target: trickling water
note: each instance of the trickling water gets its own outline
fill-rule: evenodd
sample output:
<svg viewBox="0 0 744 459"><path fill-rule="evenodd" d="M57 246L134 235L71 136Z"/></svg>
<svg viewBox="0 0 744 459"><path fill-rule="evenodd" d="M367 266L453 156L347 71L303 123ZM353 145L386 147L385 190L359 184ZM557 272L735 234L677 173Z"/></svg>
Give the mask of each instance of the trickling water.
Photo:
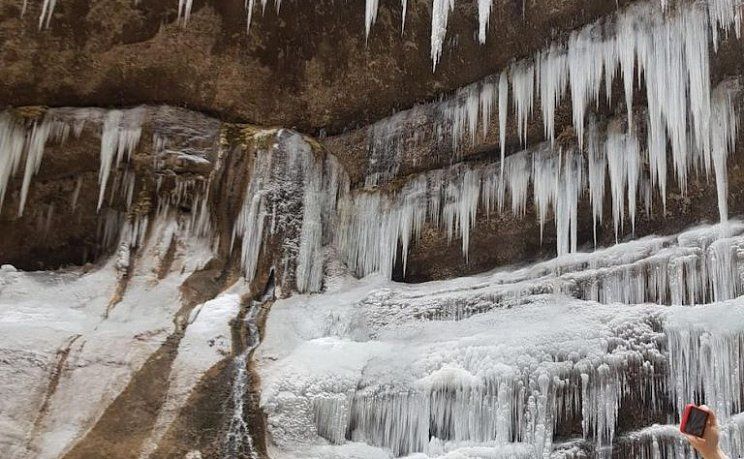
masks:
<svg viewBox="0 0 744 459"><path fill-rule="evenodd" d="M251 380L251 375L248 369L248 364L253 351L260 342L260 334L257 323L262 306L274 298L274 276L272 272L267 286L261 298L257 301L253 301L243 321L245 334L244 341L245 348L238 356L233 359L233 380L230 399L233 412L230 419L224 446L223 459L245 458L258 459L250 433L251 429L245 419L246 397L250 390Z"/></svg>
<svg viewBox="0 0 744 459"><path fill-rule="evenodd" d="M259 459L254 449L253 442L250 432L250 429L244 417L245 399L245 395L249 389L251 379L247 368L249 355L257 343L255 343L233 360L233 382L231 394L231 398L233 409L233 413L229 423L228 432L226 437L223 458L230 459L250 457L252 459Z"/></svg>

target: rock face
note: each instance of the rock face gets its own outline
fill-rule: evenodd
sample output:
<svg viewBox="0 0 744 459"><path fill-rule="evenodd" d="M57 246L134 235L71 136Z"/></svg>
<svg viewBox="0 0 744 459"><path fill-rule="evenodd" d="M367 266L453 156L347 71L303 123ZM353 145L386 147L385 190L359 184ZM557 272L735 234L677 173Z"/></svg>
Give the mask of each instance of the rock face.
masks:
<svg viewBox="0 0 744 459"><path fill-rule="evenodd" d="M55 2L48 28L37 29L42 10L42 0L19 1L7 0L0 5L0 40L3 44L0 77L0 103L5 105L94 106L126 106L158 103L189 107L233 121L245 121L260 125L294 127L309 133L335 132L365 124L467 84L501 69L509 60L528 56L547 42L618 8L616 4L588 0L548 1L522 1L500 0L493 2L486 46L478 45L478 8L469 2L458 2L450 17L442 61L433 73L430 47L432 5L429 0L408 1L405 28L401 33L402 7L399 1L381 1L376 21L366 39L364 2L313 1L283 1L278 14L272 4L262 10L256 1L250 31L246 33L247 14L242 0L194 1L187 27L180 26L177 1L131 2L116 0Z"/></svg>
<svg viewBox="0 0 744 459"><path fill-rule="evenodd" d="M727 452L743 455L744 433L740 366L744 364L744 226L744 164L741 5L737 0L678 1L329 1L146 1L33 0L0 2L0 202L0 454L12 458L122 458L399 457L417 453L429 457L676 457L690 452L672 426L685 402L704 401L718 410Z"/></svg>

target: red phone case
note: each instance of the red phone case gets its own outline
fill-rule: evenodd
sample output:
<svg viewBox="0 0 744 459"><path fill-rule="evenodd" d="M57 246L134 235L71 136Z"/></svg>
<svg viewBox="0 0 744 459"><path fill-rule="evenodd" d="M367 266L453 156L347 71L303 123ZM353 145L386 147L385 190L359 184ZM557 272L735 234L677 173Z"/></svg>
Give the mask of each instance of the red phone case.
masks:
<svg viewBox="0 0 744 459"><path fill-rule="evenodd" d="M697 409L697 406L693 404L687 404L683 412L680 424L680 430L682 433L686 433L686 425L690 415L693 409ZM704 428L702 434L700 435L704 434ZM706 412L706 416L708 415Z"/></svg>

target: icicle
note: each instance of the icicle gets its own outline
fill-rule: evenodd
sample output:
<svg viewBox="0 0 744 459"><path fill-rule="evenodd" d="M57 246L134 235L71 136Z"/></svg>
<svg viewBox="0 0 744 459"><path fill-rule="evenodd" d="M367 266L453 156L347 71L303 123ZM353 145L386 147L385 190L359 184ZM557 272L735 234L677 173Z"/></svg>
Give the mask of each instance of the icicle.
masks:
<svg viewBox="0 0 744 459"><path fill-rule="evenodd" d="M125 155L129 158L131 154L139 143L144 112L141 108L126 111L112 110L107 113L102 130L100 156L101 160L99 174L99 197L97 209L101 208L112 167L118 167Z"/></svg>
<svg viewBox="0 0 744 459"><path fill-rule="evenodd" d="M431 56L433 63L433 69L435 71L442 53L444 41L446 36L449 13L454 9L454 0L433 0L432 9L431 36ZM377 1L375 0L367 0L370 1Z"/></svg>
<svg viewBox="0 0 744 459"><path fill-rule="evenodd" d="M524 216L526 212L526 208L531 168L531 158L526 151L511 155L505 160L505 181L511 197L511 211L516 216Z"/></svg>
<svg viewBox="0 0 744 459"><path fill-rule="evenodd" d="M407 13L407 6L408 0L401 0L402 12L402 14L401 35L405 30L406 19Z"/></svg>
<svg viewBox="0 0 744 459"><path fill-rule="evenodd" d="M625 154L625 161L627 165L628 208L631 222L632 233L635 233L635 226L637 206L637 194L640 178L641 159L640 156L640 147L635 136L629 133L626 135Z"/></svg>
<svg viewBox="0 0 744 459"><path fill-rule="evenodd" d="M275 136L278 140L267 150L262 150L255 156L239 216L234 224L231 246L241 240L241 264L244 276L250 283L254 278L266 237L276 237L283 259L276 264L282 266L288 279L294 276L297 290L301 292L320 290L323 278L322 233L322 212L325 206L324 199L329 199L323 174L323 163L316 160L309 144L298 134L282 130L277 132L269 131L257 135L264 136ZM296 215L293 209L302 208L302 215Z"/></svg>
<svg viewBox="0 0 744 459"><path fill-rule="evenodd" d="M366 0L365 7L365 31L367 39L368 39L372 25L375 23L377 17L379 0Z"/></svg>
<svg viewBox="0 0 744 459"><path fill-rule="evenodd" d="M50 135L52 126L50 122L42 121L41 124L35 123L29 137L26 149L26 159L25 170L22 185L20 201L18 213L19 217L23 215L24 210L32 177L37 173L40 167L46 143Z"/></svg>
<svg viewBox="0 0 744 459"><path fill-rule="evenodd" d="M246 10L247 16L246 29L246 33L249 34L253 16L253 12L256 0L245 0L245 4L244 5Z"/></svg>
<svg viewBox="0 0 744 459"><path fill-rule="evenodd" d="M23 156L26 137L25 127L14 120L12 115L7 112L2 112L0 115L0 211L1 209L10 179L16 172Z"/></svg>
<svg viewBox="0 0 744 459"><path fill-rule="evenodd" d="M57 0L43 0L42 9L39 19L39 24L38 26L39 30L49 27L56 3Z"/></svg>
<svg viewBox="0 0 744 459"><path fill-rule="evenodd" d="M506 119L508 115L509 105L509 80L506 74L506 70L503 70L499 79L499 145L501 148L501 177L504 178L504 158L506 154Z"/></svg>
<svg viewBox="0 0 744 459"><path fill-rule="evenodd" d="M184 27L188 22L190 17L193 1L194 0L179 0L178 11L178 19Z"/></svg>
<svg viewBox="0 0 744 459"><path fill-rule="evenodd" d="M597 38L597 30L593 27L587 27L571 34L568 46L568 62L573 112L573 123L579 143L579 148L583 150L584 134L584 122L587 108L592 99L598 101L598 96L602 72L602 68L604 64L603 55L604 47Z"/></svg>
<svg viewBox="0 0 744 459"><path fill-rule="evenodd" d="M549 50L538 54L537 63L538 83L540 90L540 99L545 135L553 144L555 137L555 110L561 99L565 91L568 81L568 65L567 58L564 52L554 45Z"/></svg>
<svg viewBox="0 0 744 459"><path fill-rule="evenodd" d="M83 181L80 175L76 180L76 182L71 199L70 210L71 213L74 213L76 209Z"/></svg>
<svg viewBox="0 0 744 459"><path fill-rule="evenodd" d="M627 115L629 128L632 126L633 91L634 85L636 58L636 50L639 45L637 42L638 32L636 31L635 16L628 14L619 16L617 28L617 36L615 37L617 56L622 74Z"/></svg>
<svg viewBox="0 0 744 459"><path fill-rule="evenodd" d="M329 190L323 189L323 165L320 161L316 161L310 148L304 141L300 141L299 136L295 136L289 147L297 151L305 150L301 153L310 164L303 167L307 169L304 179L302 224L299 239L300 245L297 258L296 277L297 291L302 292L317 292L321 290L323 279L323 255L322 251L323 243L322 239L323 235L322 210L324 195Z"/></svg>
<svg viewBox="0 0 744 459"><path fill-rule="evenodd" d="M628 174L628 163L625 156L627 145L626 139L624 135L616 132L608 132L607 139L605 146L609 173L613 215L613 222L615 233L615 240L619 241L619 231L624 220L625 200L625 193Z"/></svg>
<svg viewBox="0 0 744 459"><path fill-rule="evenodd" d="M479 41L481 44L485 44L487 36L488 27L492 6L493 0L478 0L479 29Z"/></svg>
<svg viewBox="0 0 744 459"><path fill-rule="evenodd" d="M588 173L590 202L592 206L593 230L594 244L597 245L597 225L602 222L603 206L605 190L607 163L605 152L600 144L598 129L594 120L589 122L588 137Z"/></svg>
<svg viewBox="0 0 744 459"><path fill-rule="evenodd" d="M511 76L514 101L515 114L517 121L517 130L523 145L527 145L527 134L528 120L532 113L534 97L535 69L534 65L530 64L514 65L511 70Z"/></svg>
<svg viewBox="0 0 744 459"><path fill-rule="evenodd" d="M712 160L715 172L720 220L724 224L728 219L728 207L727 203L728 193L727 157L734 151L738 127L738 118L734 109L733 94L739 90L734 84L724 82L715 92L713 98L710 138Z"/></svg>
<svg viewBox="0 0 744 459"><path fill-rule="evenodd" d="M497 102L498 96L496 85L494 82L488 81L482 85L479 97L480 103L480 116L482 127L483 138L486 138L492 117L493 109Z"/></svg>

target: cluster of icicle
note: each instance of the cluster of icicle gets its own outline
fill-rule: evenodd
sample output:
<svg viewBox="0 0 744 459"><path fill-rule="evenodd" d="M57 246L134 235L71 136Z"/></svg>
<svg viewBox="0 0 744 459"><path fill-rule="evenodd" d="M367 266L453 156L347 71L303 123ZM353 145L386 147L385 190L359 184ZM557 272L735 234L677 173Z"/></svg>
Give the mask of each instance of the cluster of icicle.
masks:
<svg viewBox="0 0 744 459"><path fill-rule="evenodd" d="M500 144L504 155L510 92L519 137L525 144L529 119L536 110L537 97L546 139L555 140L555 109L570 92L574 127L581 147L583 145L587 114L593 105L598 105L603 97L612 105L613 80L622 78L628 120L632 118L633 90L644 81L648 106L650 154L655 158L665 156L667 139L671 146L675 172L681 184L686 182L686 155L691 144L704 152L710 149L711 102L709 42L717 49L721 34L740 33L741 10L735 0L712 0L708 2L683 3L674 11L663 12L655 3L640 2L572 33L566 45L553 44L530 59L516 62L502 72L465 87L440 102L414 107L372 127L369 135L378 148L389 142L402 144L401 136L419 135L400 125L431 113L431 133L451 139L454 150L459 150L468 138L474 143L479 133L484 137L488 134L493 114L498 113Z"/></svg>
<svg viewBox="0 0 744 459"><path fill-rule="evenodd" d="M455 0L432 0L431 15L431 58L435 70L442 55L450 13L454 10ZM717 24L729 20L728 16L736 13L737 0L710 0L710 20ZM478 0L478 41L482 44L486 43L488 27L493 7L493 0ZM365 0L365 31L367 38L377 18L379 5L379 0ZM39 29L48 28L56 5L57 0L44 0L39 18ZM178 22L186 26L189 21L194 0L178 0ZM245 0L245 7L247 15L247 29L249 31L258 0ZM401 0L402 14L402 22L401 27L404 31L405 26L409 0ZM260 0L260 8L263 12L270 0ZM274 0L276 10L278 14L281 7L281 0ZM666 10L666 0L661 0L660 5L661 10ZM25 13L28 0L24 0L22 13Z"/></svg>
<svg viewBox="0 0 744 459"><path fill-rule="evenodd" d="M588 182L595 228L601 220L606 178L609 174L615 233L620 234L626 209L634 229L638 197L649 210L656 188L665 211L669 170L673 172L684 194L691 169L716 178L720 216L723 222L728 216L726 159L734 147L738 123L733 98L737 90L735 83L723 84L714 92L710 86L709 42L716 49L721 31L739 33L740 11L732 1L715 1L680 5L676 10L664 12L654 3L636 3L609 20L601 20L572 34L566 46L555 45L537 54L532 61L517 62L505 71L463 89L447 100L401 112L370 127L368 186L375 186L395 177L402 163L414 161L418 143L427 148L449 137L456 153L466 137L474 144L478 135L487 136L493 113L498 112L502 162L498 172L491 168L460 174L455 178L442 177L448 183L437 189L435 176L412 178L402 191L390 198L364 192L355 197L346 237L342 234L347 260L362 275L380 269L389 272L400 242L405 264L406 248L428 220L463 238L463 252L467 258L468 232L478 209L478 195L487 206L495 201L501 210L505 189L511 192L512 213L524 215L528 183L533 182L535 204L542 225L551 206L556 216L559 255L576 250L576 204ZM520 140L526 144L527 126L538 94L546 138L555 150L555 110L570 88L574 126L579 144L576 152L563 152L563 162L534 154L533 159L517 153L511 161L505 157L509 86ZM622 76L628 121L627 127L608 129L604 137L591 127L587 130L589 108L604 96L611 104L613 80L618 73ZM643 113L633 114L633 91L644 80L648 107ZM365 213L383 223L366 234ZM645 126L646 138L638 138L638 120ZM423 139L421 132L429 133L432 139ZM544 145L530 150L545 150ZM422 127L422 119L431 125Z"/></svg>
<svg viewBox="0 0 744 459"><path fill-rule="evenodd" d="M131 218L127 215L134 203L136 177L130 162L132 154L140 143L143 123L149 116L149 109L144 106L126 110L107 110L87 108L67 108L49 109L38 119L29 122L7 111L0 114L0 211L2 211L6 193L12 177L23 170L17 215L23 216L32 180L41 166L46 145L51 142L62 144L72 135L76 138L81 137L85 125L100 126L98 211L103 213L99 230L99 240L104 247L110 247L119 240L126 240L127 249L139 246L148 226L147 215ZM190 178L182 179L177 176L174 190L158 202L157 215L167 215L172 209L187 203L194 206L194 210L185 224L194 236L207 236L211 231L211 222L208 205L208 187ZM80 176L71 197L70 209L73 213L77 208L82 182ZM156 134L153 143L155 149L154 158L165 152L167 142ZM121 201L125 207L124 212L104 208L104 203L110 207ZM157 182L159 188L162 176L158 175Z"/></svg>
<svg viewBox="0 0 744 459"><path fill-rule="evenodd" d="M616 324L605 354L586 356L557 347L553 356L541 356L538 365L526 353L510 364L488 365L497 361L476 346L468 351L464 367L479 362L477 375L455 368L444 367L410 385L369 382L350 390L311 395L314 420L319 435L335 444L355 441L388 448L397 456L420 452L432 455L441 449L440 443L456 446L518 445L526 449L525 457L546 457L551 453L555 426L572 419L581 419L584 439L592 439L597 457L611 457L614 445L622 445L635 453L627 457L688 457L689 451L673 426L656 426L615 440L618 412L628 400L635 400L650 413L663 413L670 402L678 416L690 400L705 402L718 412L723 425L723 446L736 457L744 452L744 418L741 414L744 382L739 370L744 364L744 339L740 299L713 305L663 308L637 305L632 320ZM725 268L737 278L738 296L742 285L742 263L738 261L744 240L744 226L739 222L692 229L677 236L639 240L590 254L579 254L512 271L500 271L484 277L454 280L424 289L384 289L360 301L360 310L369 315L363 321L370 330L384 329L387 323L403 324L420 320L451 320L458 317L454 312L435 317L423 314L425 308L453 309L482 302L492 308L506 306L495 298L509 296L514 290L527 288L525 308L547 291L541 287L569 282L572 275L602 279L630 266L646 265L657 270L671 269L669 250L679 262L691 256L687 249L709 247L709 255L730 251L738 262ZM634 280L618 278L621 288L634 289ZM711 283L727 283L718 272L709 274ZM679 278L681 289L698 281ZM631 311L618 305L617 314ZM712 295L704 301L726 299ZM659 456L659 451L674 452L669 456ZM475 313L489 312L487 307ZM543 351L553 349L551 343Z"/></svg>
<svg viewBox="0 0 744 459"><path fill-rule="evenodd" d="M637 209L642 203L647 213L651 211L655 184L658 188L664 208L666 204L666 155L654 156L651 148L643 149L635 134L639 129L621 129L616 122L604 129L591 122L584 156L572 148L565 151L546 142L530 149L507 157L501 162L478 164L460 164L414 176L399 190L391 193L361 190L343 198L340 203L339 246L347 264L361 276L378 270L390 276L400 245L405 271L407 251L411 243L420 237L424 225L428 223L445 231L449 239L461 237L463 255L468 256L471 230L479 212L501 213L508 207L512 214L525 217L530 188L541 231L551 212L555 220L558 256L578 251L578 204L587 193L591 204L595 231L602 219L605 197L609 190L616 239L624 225L626 210L633 230L635 226ZM709 142L716 147L705 151L690 147L685 157L685 166L707 175L715 173L719 196L719 208L722 221L728 219L726 158L732 150L736 124L732 100L737 86L727 82L714 92ZM644 159L651 165L648 170L642 167Z"/></svg>
<svg viewBox="0 0 744 459"><path fill-rule="evenodd" d="M267 241L274 237L278 237L282 258L280 264L284 270L284 281L295 278L297 290L301 292L321 290L324 272L323 235L327 234L331 216L335 213L336 197L341 182L340 169L333 159L324 160L316 158L314 151L301 135L287 130L268 130L256 135L257 144L263 138L269 140L269 147L258 151L250 168L250 174L241 209L233 230L233 245L240 238L242 267L247 278L250 282L256 272L260 254Z"/></svg>
<svg viewBox="0 0 744 459"><path fill-rule="evenodd" d="M655 425L623 437L619 441L628 457L640 459L674 458L691 459L698 457L689 445L689 441L680 434L677 426L669 425ZM721 449L733 457L738 457L744 450L744 414L738 414L720 424L719 431Z"/></svg>
<svg viewBox="0 0 744 459"><path fill-rule="evenodd" d="M677 236L649 237L588 253L580 253L539 263L516 271L498 272L481 278L467 289L442 296L412 296L403 291L393 296L376 297L372 299L379 313L374 319L376 323L386 324L419 318L430 320L462 320L498 308L518 306L533 296L544 294L559 294L582 300L594 301L606 304L635 304L694 305L731 300L744 293L744 259L744 227L739 221L726 224L690 230Z"/></svg>
<svg viewBox="0 0 744 459"><path fill-rule="evenodd" d="M665 389L654 367L664 366L664 358L658 345L662 334L654 332L651 320L647 323L633 325L638 334L619 335L614 339L615 349L600 358L573 352L569 355L554 355L555 362L548 363L524 354L515 365L498 364L490 360L482 360L477 375L455 368L443 368L409 386L390 386L375 383L340 393L323 393L311 396L315 424L319 435L335 444L342 444L349 440L390 449L396 457L419 452L432 455L441 449L440 443L447 442L449 446L521 446L526 457L548 457L553 448L552 442L556 425L571 419L583 419L584 438L593 438L597 449L612 446L621 400L631 395L654 411L661 406L656 394ZM480 349L474 349L466 357L474 362L487 358ZM638 376L633 382L628 380L628 367Z"/></svg>
<svg viewBox="0 0 744 459"><path fill-rule="evenodd" d="M76 138L80 136L85 123L90 122L101 124L100 170L99 175L100 190L98 204L99 210L104 201L104 197L112 168L129 159L140 139L143 110L139 108L125 111L113 110L109 111L90 109L49 109L40 120L31 121L30 127L7 111L0 114L0 192L0 209L2 206L6 190L11 178L19 169L25 158L23 180L18 216L23 215L31 180L40 168L46 144L50 142L64 143L72 130Z"/></svg>

